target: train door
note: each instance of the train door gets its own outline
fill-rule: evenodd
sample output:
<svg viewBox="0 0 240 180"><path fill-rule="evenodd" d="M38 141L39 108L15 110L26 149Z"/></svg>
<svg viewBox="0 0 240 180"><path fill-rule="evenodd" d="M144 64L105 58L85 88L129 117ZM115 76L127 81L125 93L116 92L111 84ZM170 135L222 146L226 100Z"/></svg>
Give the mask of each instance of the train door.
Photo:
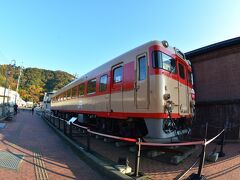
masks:
<svg viewBox="0 0 240 180"><path fill-rule="evenodd" d="M123 64L119 64L115 66L113 66L111 72L112 76L111 85L111 89L110 106L111 112L122 112L123 110Z"/></svg>
<svg viewBox="0 0 240 180"><path fill-rule="evenodd" d="M188 92L187 79L186 68L185 68L184 64L183 64L179 62L178 64L179 80L179 89L178 87L179 91L179 114L182 115L188 114L189 111L188 106L189 108L188 104L188 100L189 96Z"/></svg>
<svg viewBox="0 0 240 180"><path fill-rule="evenodd" d="M137 56L136 63L136 81L135 85L136 99L136 108L139 109L148 109L149 107L149 101L148 90L149 92L148 83L148 66L147 57L146 53L139 56Z"/></svg>

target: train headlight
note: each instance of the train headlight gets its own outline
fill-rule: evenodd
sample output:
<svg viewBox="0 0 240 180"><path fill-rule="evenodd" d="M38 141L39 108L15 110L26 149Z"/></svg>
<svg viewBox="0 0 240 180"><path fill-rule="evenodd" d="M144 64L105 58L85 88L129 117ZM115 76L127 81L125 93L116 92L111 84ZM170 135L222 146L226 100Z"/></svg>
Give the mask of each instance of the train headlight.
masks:
<svg viewBox="0 0 240 180"><path fill-rule="evenodd" d="M190 106L192 109L195 105L195 101L190 101Z"/></svg>
<svg viewBox="0 0 240 180"><path fill-rule="evenodd" d="M170 94L164 94L163 97L164 100L169 100L170 98Z"/></svg>
<svg viewBox="0 0 240 180"><path fill-rule="evenodd" d="M173 109L173 102L171 101L167 101L165 105L165 111L168 111L166 112L171 113Z"/></svg>
<svg viewBox="0 0 240 180"><path fill-rule="evenodd" d="M170 45L168 43L165 39L164 41L162 41L163 46L166 48Z"/></svg>

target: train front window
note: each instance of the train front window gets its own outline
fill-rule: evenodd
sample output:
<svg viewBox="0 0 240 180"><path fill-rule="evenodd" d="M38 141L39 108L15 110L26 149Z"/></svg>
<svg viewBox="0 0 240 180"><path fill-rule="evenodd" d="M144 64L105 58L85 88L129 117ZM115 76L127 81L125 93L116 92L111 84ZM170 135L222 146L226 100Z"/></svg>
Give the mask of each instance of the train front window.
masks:
<svg viewBox="0 0 240 180"><path fill-rule="evenodd" d="M162 57L163 69L169 71L173 73L176 73L176 60L169 56L163 53L162 52Z"/></svg>
<svg viewBox="0 0 240 180"><path fill-rule="evenodd" d="M166 54L161 52L162 51L153 51L152 58L153 69L154 68L160 68L175 74L176 72L176 60L174 59L170 56Z"/></svg>

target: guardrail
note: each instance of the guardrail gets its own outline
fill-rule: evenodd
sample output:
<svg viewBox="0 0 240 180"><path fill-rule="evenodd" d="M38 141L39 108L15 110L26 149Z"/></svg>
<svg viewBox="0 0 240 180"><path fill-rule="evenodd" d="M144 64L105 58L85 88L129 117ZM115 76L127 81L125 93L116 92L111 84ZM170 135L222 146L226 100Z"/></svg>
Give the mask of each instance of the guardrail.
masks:
<svg viewBox="0 0 240 180"><path fill-rule="evenodd" d="M48 113L43 113L42 117L43 116L52 124L60 130L61 130L61 123L59 122L63 121L63 131L65 135L69 136L69 138L73 139L73 130L72 132L73 127L76 127L84 130L87 135L87 151L91 151L90 146L90 135L92 134L104 137L128 142L135 143L137 151L136 152L135 159L136 157L135 164L135 170L134 175L135 177L139 177L139 170L141 155L141 147L144 146L158 147L163 146L161 147L172 146L183 146L200 145L202 146L202 150L199 156L195 162L184 172L178 178L178 179L182 179L199 161L198 173L197 174L193 174L187 179L202 179L203 175L202 174L202 170L203 170L206 152L206 147L215 140L221 135L222 135L220 152L219 153L219 157L223 157L226 153L223 153L223 149L225 137L225 133L227 128L225 124L223 129L215 136L212 138L208 140L206 139L207 135L208 123L206 123L205 133L205 137L204 140L195 141L189 142L171 143L167 144L163 143L154 143L142 142L140 138L135 139L133 138L129 138L116 136L102 133L96 132L92 130L88 127L77 124L73 122L68 123L68 121L64 119L54 116ZM67 126L69 131L67 134ZM56 125L56 121L58 121L57 123Z"/></svg>

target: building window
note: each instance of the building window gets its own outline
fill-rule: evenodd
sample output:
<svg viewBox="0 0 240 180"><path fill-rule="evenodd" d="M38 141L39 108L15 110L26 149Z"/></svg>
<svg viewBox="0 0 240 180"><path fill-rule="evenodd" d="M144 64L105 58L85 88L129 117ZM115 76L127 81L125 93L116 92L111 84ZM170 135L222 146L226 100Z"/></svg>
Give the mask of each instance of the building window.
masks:
<svg viewBox="0 0 240 180"><path fill-rule="evenodd" d="M83 96L84 94L85 88L85 84L83 83L79 85L79 96Z"/></svg>
<svg viewBox="0 0 240 180"><path fill-rule="evenodd" d="M185 75L184 66L181 64L179 64L179 74L182 79L185 79Z"/></svg>
<svg viewBox="0 0 240 180"><path fill-rule="evenodd" d="M118 67L113 70L114 83L118 83L122 82L122 75L123 67L121 66Z"/></svg>
<svg viewBox="0 0 240 180"><path fill-rule="evenodd" d="M160 68L175 74L176 72L176 60L174 59L170 56L166 54L161 52L162 51L153 51L152 56L152 60L153 68Z"/></svg>
<svg viewBox="0 0 240 180"><path fill-rule="evenodd" d="M146 60L146 56L141 56L143 57L138 58L139 72L139 80L142 81L140 80L145 80L146 79L147 67L146 62L147 64Z"/></svg>
<svg viewBox="0 0 240 180"><path fill-rule="evenodd" d="M93 79L89 81L88 80L87 88L87 92L88 94L92 94L96 92L96 79L97 78Z"/></svg>
<svg viewBox="0 0 240 180"><path fill-rule="evenodd" d="M100 82L99 91L101 92L106 91L107 87L108 75L104 75L100 77Z"/></svg>
<svg viewBox="0 0 240 180"><path fill-rule="evenodd" d="M79 87L75 86L76 87L72 88L72 96L73 98L77 97L77 88Z"/></svg>

